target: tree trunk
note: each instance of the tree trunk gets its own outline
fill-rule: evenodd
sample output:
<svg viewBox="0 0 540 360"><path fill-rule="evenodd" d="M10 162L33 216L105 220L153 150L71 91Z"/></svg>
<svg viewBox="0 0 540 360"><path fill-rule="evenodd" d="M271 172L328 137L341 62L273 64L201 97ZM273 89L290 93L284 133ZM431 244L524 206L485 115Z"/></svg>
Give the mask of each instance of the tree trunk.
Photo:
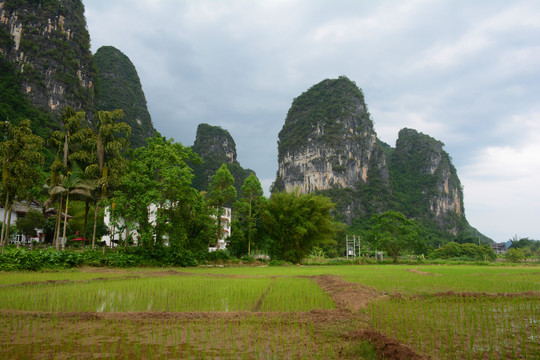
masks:
<svg viewBox="0 0 540 360"><path fill-rule="evenodd" d="M95 242L97 225L97 221L99 205L99 201L96 199L95 209L94 218L93 232L92 241L92 249L96 248L95 247Z"/></svg>
<svg viewBox="0 0 540 360"><path fill-rule="evenodd" d="M249 207L248 224L248 256L250 256L251 240L251 236L252 228L251 230L252 224L252 202L250 197Z"/></svg>
<svg viewBox="0 0 540 360"><path fill-rule="evenodd" d="M9 213L7 222L6 227L6 232L4 240L5 243L7 244L9 240L10 230L10 225L12 212L12 208L10 205L9 209Z"/></svg>
<svg viewBox="0 0 540 360"><path fill-rule="evenodd" d="M87 229L87 221L89 210L89 202L87 199L85 202L85 217L84 222L83 239L82 252L84 252L85 248L86 237Z"/></svg>
<svg viewBox="0 0 540 360"><path fill-rule="evenodd" d="M8 208L10 208L9 203L9 191L7 191L6 194L6 199L4 205L4 214L3 218L1 234L0 241L2 248L6 245L4 239L7 212L8 212Z"/></svg>
<svg viewBox="0 0 540 360"><path fill-rule="evenodd" d="M65 250L66 238L67 218L68 212L69 198L69 194L68 192L66 199L66 204L64 217L63 236L62 247L62 251L64 251Z"/></svg>
<svg viewBox="0 0 540 360"><path fill-rule="evenodd" d="M59 239L60 233L61 221L63 202L63 197L61 196L59 201L59 205L57 213L57 220L55 228L55 237L54 242L56 250L59 251L60 249Z"/></svg>

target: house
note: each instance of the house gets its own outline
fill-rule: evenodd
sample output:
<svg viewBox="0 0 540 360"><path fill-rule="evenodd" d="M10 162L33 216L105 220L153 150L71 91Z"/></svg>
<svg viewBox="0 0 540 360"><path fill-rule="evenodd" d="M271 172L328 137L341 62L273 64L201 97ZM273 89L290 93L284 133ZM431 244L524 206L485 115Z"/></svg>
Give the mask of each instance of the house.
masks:
<svg viewBox="0 0 540 360"><path fill-rule="evenodd" d="M52 216L56 216L58 212L56 208L49 208L44 210L45 205L37 200L33 199L32 201L16 201L12 204L11 213L10 226L15 225L16 221L21 218L24 218L29 211L34 210L43 213L45 218ZM11 241L9 242L17 244L28 244L32 241L44 242L45 234L42 229L37 229L37 236L26 239L25 235L10 233ZM4 207L0 205L0 219L4 219ZM73 216L67 215L67 219L73 219ZM64 219L65 213L61 213L62 219ZM8 221L9 213L6 216L6 222ZM63 241L61 237L59 241Z"/></svg>
<svg viewBox="0 0 540 360"><path fill-rule="evenodd" d="M44 204L34 199L35 200L29 201L15 201L12 205L11 210L10 226L15 225L16 221L21 218L24 218L28 212L32 210L36 211L43 212ZM32 237L27 239L25 235L10 233L10 242L18 244L28 244L34 241L42 242L44 238L44 234L43 230L39 229L37 231L38 237ZM0 217L3 221L5 210L3 205L0 209ZM9 213L5 214L6 218L6 224L8 220Z"/></svg>
<svg viewBox="0 0 540 360"><path fill-rule="evenodd" d="M506 243L491 243L490 245L493 250L495 253L496 254L506 254L507 252L507 250Z"/></svg>

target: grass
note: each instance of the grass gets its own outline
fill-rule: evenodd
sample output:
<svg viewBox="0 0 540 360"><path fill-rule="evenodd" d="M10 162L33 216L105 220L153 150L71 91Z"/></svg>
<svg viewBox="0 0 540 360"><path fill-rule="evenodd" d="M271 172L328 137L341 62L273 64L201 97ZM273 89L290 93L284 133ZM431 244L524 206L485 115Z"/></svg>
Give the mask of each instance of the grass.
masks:
<svg viewBox="0 0 540 360"><path fill-rule="evenodd" d="M537 359L540 354L540 302L538 296L508 297L456 296L442 296L410 299L396 298L371 304L367 311L371 314L371 321L374 328L413 346L436 359L464 359L485 358L489 359L500 358L508 359L523 358Z"/></svg>
<svg viewBox="0 0 540 360"><path fill-rule="evenodd" d="M348 265L343 266L312 266L254 267L159 269L97 270L91 269L45 273L0 273L0 358L19 359L46 358L115 358L126 359L167 358L284 359L377 359L372 343L351 335L360 329L371 328L434 359L473 359L540 358L540 266L405 265ZM333 274L353 283L360 283L388 294L386 298L372 302L362 312L339 315L329 294L324 292L308 276Z"/></svg>
<svg viewBox="0 0 540 360"><path fill-rule="evenodd" d="M0 309L12 310L58 312L130 312L153 311L182 312L209 311L252 311L260 301L257 311L309 311L313 309L329 309L333 307L332 299L307 278L241 278L197 276L160 276L158 277L125 278L96 281L85 283L48 283L5 288L0 299Z"/></svg>

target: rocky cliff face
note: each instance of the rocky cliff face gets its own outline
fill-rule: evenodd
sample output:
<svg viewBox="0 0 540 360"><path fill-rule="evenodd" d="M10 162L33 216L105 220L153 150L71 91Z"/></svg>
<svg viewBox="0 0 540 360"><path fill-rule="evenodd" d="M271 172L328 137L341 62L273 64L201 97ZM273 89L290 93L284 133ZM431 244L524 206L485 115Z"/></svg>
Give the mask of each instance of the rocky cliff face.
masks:
<svg viewBox="0 0 540 360"><path fill-rule="evenodd" d="M131 146L140 146L145 144L145 139L156 134L146 106L146 100L136 71L130 60L118 50L112 47L103 47L93 57L90 51L90 40L84 15L84 7L81 0L42 0L38 1L0 0L0 67L10 72L9 84L4 78L0 78L0 89L16 82L21 94L10 94L9 99L3 102L0 98L0 105L10 108L5 111L0 111L0 115L15 120L31 116L35 130L45 136L59 127L61 114L67 106L86 111L88 123L92 124L94 110L124 109L124 120L132 127ZM27 101L35 111L21 108L28 107ZM16 102L25 103L26 106L12 105ZM98 76L95 64L100 71Z"/></svg>
<svg viewBox="0 0 540 360"><path fill-rule="evenodd" d="M404 213L411 217L422 217L428 215L442 227L455 235L460 231L460 218L464 216L462 187L455 168L451 162L450 156L443 149L443 144L431 137L411 129L402 129L396 142L396 147L391 159L392 180L396 195L402 204L413 203L418 205L414 207L404 208Z"/></svg>
<svg viewBox="0 0 540 360"><path fill-rule="evenodd" d="M279 168L275 188L290 191L297 188L303 193L334 188L354 188L359 183L368 184L373 175L384 182L388 183L388 171L385 159L380 148L362 93L355 84L344 77L334 80L326 80L314 86L294 100L286 119L285 124L279 135Z"/></svg>
<svg viewBox="0 0 540 360"><path fill-rule="evenodd" d="M412 218L422 219L441 231L455 235L467 226L464 214L462 189L454 167L441 142L411 129L402 129L395 150L378 140L361 91L353 82L343 76L338 79L325 80L314 86L294 100L279 136L278 157L279 167L273 189L290 191L297 188L302 192L318 191L330 196L337 205L336 216L350 224L356 222L365 223L371 215L389 210L397 210Z"/></svg>
<svg viewBox="0 0 540 360"><path fill-rule="evenodd" d="M89 48L89 37L84 16L84 8L81 0L43 1L7 1L0 1L0 55L13 63L20 74L20 89L35 107L54 113L59 113L68 105L76 109L92 109L95 72L92 63L92 58Z"/></svg>
<svg viewBox="0 0 540 360"><path fill-rule="evenodd" d="M110 111L121 108L124 112L124 116L123 120L131 126L132 131L130 140L133 147L138 147L146 144L145 139L155 135L155 130L149 113L147 108L145 96L135 67L128 57L119 50L111 46L104 46L97 50L94 56L94 60L97 71L97 77L96 81L97 89L95 98L96 110L103 110Z"/></svg>
<svg viewBox="0 0 540 360"><path fill-rule="evenodd" d="M193 186L200 191L206 191L211 178L223 163L227 164L228 168L235 180L235 187L239 195L244 181L253 171L249 169L243 169L237 160L236 146L234 140L228 131L217 126L213 126L206 124L199 124L197 131L196 138L192 150L198 154L202 159L203 163L199 165L192 165L194 172Z"/></svg>

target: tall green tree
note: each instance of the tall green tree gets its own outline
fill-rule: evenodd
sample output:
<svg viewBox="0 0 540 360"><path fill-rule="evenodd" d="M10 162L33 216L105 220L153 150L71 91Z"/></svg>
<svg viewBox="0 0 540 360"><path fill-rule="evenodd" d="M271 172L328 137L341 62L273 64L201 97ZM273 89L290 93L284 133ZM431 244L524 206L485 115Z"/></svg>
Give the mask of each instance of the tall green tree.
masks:
<svg viewBox="0 0 540 360"><path fill-rule="evenodd" d="M63 233L62 250L65 250L66 239L67 215L68 217L70 195L82 197L82 198L91 196L90 192L93 186L82 181L79 177L75 175L70 172L65 176L62 176L59 182L50 189L50 193L52 196L59 195L63 196L66 199L64 211L64 222Z"/></svg>
<svg viewBox="0 0 540 360"><path fill-rule="evenodd" d="M61 180L61 176L66 176L68 172L73 170L73 161L83 157L89 157L89 153L82 146L87 139L90 129L82 125L86 115L84 111L76 111L68 105L62 115L62 129L52 133L48 143L53 147L57 149L56 157L51 166L51 175L49 178L49 189L59 184ZM58 240L60 233L61 216L59 214L57 221L54 240L57 250L59 250L59 244ZM63 207L64 195L59 195L48 200L51 204L56 198L58 201L58 215Z"/></svg>
<svg viewBox="0 0 540 360"><path fill-rule="evenodd" d="M272 242L269 251L271 257L295 263L300 262L311 250L313 246L321 243L333 241L337 228L331 213L334 205L329 198L311 193L307 194L300 194L298 190L290 193L284 192L279 192L272 194L265 209L263 220Z"/></svg>
<svg viewBox="0 0 540 360"><path fill-rule="evenodd" d="M219 240L222 236L222 224L221 217L223 214L223 208L224 206L233 202L237 195L234 185L234 179L226 164L224 162L211 179L209 187L209 194L208 201L211 206L213 206L216 212L217 221L216 238L216 246L218 248Z"/></svg>
<svg viewBox="0 0 540 360"><path fill-rule="evenodd" d="M209 215L200 193L191 186L193 174L186 161L193 163L200 160L196 154L179 143L157 136L147 139L147 146L136 149L132 152L127 171L123 177L120 185L114 193L115 216L123 219L125 224L134 224L130 228L137 228L143 245L150 246L161 244L165 238L171 246L200 250L208 245L207 238L203 241L197 236L199 232L193 231L202 221L208 223ZM151 215L155 217L153 224L150 219ZM150 214L153 207L154 214Z"/></svg>
<svg viewBox="0 0 540 360"><path fill-rule="evenodd" d="M94 216L94 226L92 240L92 248L95 248L96 228L100 201L105 198L114 185L118 183L126 163L121 155L129 146L129 137L131 133L131 128L127 123L119 121L123 116L123 110L115 110L113 111L98 111L96 114L97 119L97 124L93 146L96 162L86 167L85 172L89 178L94 178L97 180Z"/></svg>
<svg viewBox="0 0 540 360"><path fill-rule="evenodd" d="M386 251L393 259L394 263L397 263L397 257L401 251L414 249L419 239L419 230L416 224L411 220L406 218L402 213L391 210L381 214L372 216L370 220L371 224L371 236L377 246L381 249Z"/></svg>
<svg viewBox="0 0 540 360"><path fill-rule="evenodd" d="M257 236L257 223L261 216L263 202L264 200L263 191L260 183L257 177L252 172L245 180L241 188L241 196L239 201L235 205L235 209L240 220L239 222L244 229L245 237L247 240L247 254L251 256L251 247L253 239Z"/></svg>
<svg viewBox="0 0 540 360"><path fill-rule="evenodd" d="M4 214L2 224L2 231L0 241L3 247L6 243L9 236L9 225L12 203L15 198L21 199L27 199L31 198L29 190L40 182L40 174L35 165L42 165L44 160L40 151L45 141L39 136L33 134L30 120L23 120L17 125L5 122L1 125L3 129L3 138L0 144L0 158L2 169L2 195L4 199ZM6 226L6 216L9 212L8 223Z"/></svg>

